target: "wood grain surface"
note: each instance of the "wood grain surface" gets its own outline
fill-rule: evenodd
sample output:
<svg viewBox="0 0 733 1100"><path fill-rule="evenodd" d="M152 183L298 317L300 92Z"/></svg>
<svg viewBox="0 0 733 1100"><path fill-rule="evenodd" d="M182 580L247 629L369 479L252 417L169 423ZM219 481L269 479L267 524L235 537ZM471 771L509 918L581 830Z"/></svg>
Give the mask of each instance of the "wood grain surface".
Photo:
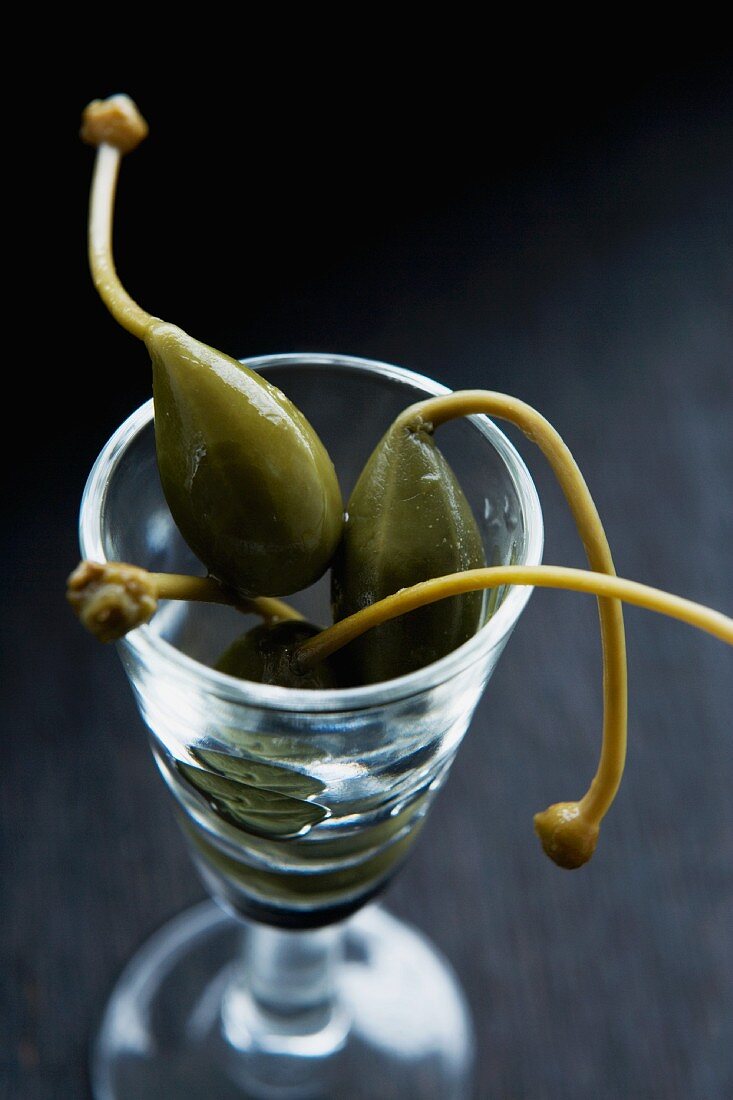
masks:
<svg viewBox="0 0 733 1100"><path fill-rule="evenodd" d="M588 597L536 591L507 649L414 855L387 895L389 908L427 933L451 961L468 994L478 1039L476 1098L523 1100L723 1100L733 1092L733 652L705 635L634 609L626 614L630 668L630 746L627 776L591 864L579 872L561 872L542 856L532 830L532 812L582 793L595 765L601 722L600 661L595 609ZM622 116L605 136L487 188L474 187L376 236L248 321L236 354L297 349L341 351L400 363L460 388L484 386L513 393L537 406L562 432L581 464L605 522L619 573L733 612L733 279L731 275L733 155L728 106ZM65 457L47 457L46 476L15 498L4 540L2 826L3 935L0 939L0 1093L14 1100L86 1097L88 1043L111 985L134 949L166 919L203 896L148 750L146 737L114 650L100 647L79 629L63 604L63 578L76 561L75 519L85 471L111 425L101 425ZM567 509L539 454L510 431L536 479L545 511L547 563L585 564Z"/></svg>

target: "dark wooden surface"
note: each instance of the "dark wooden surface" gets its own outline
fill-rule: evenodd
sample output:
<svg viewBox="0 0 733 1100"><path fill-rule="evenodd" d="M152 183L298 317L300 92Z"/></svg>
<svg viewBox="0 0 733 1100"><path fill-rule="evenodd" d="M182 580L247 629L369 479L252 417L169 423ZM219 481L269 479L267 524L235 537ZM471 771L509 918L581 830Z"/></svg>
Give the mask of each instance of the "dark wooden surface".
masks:
<svg viewBox="0 0 733 1100"><path fill-rule="evenodd" d="M563 432L586 475L607 527L619 572L733 612L733 280L731 276L733 158L730 85L719 76L670 96L665 84L608 113L601 130L550 143L535 163L517 160L512 170L435 190L411 209L406 190L398 214L336 249L337 228L318 207L332 245L320 262L278 282L271 272L252 301L214 327L208 314L188 328L239 355L298 348L349 352L401 363L457 387L484 386L514 393L538 406ZM629 771L592 863L577 874L558 871L540 853L531 828L533 811L582 792L595 764L601 719L599 650L594 606L586 597L536 592L496 672L417 850L387 896L391 910L422 928L452 961L472 1005L478 1041L477 1098L722 1100L733 1093L733 652L683 625L631 610L627 614L630 673ZM67 395L61 418L13 481L12 521L4 525L2 827L0 975L0 1093L26 1100L87 1096L87 1044L108 991L126 959L152 930L203 894L178 834L116 654L85 637L63 606L62 578L76 560L75 515L86 469L116 420L146 395L142 378L102 390L101 414L90 426ZM546 562L584 564L572 523L540 457L515 436L536 478L546 513ZM77 365L88 381L131 348L98 311L82 280L83 254L76 242L79 298L98 334L79 338ZM148 272L152 308L183 322L173 302L166 314L152 291L184 259L173 251ZM217 275L193 266L187 280L215 296ZM69 234L82 231L81 198ZM191 247L206 255L204 234ZM131 164L131 188L142 186Z"/></svg>

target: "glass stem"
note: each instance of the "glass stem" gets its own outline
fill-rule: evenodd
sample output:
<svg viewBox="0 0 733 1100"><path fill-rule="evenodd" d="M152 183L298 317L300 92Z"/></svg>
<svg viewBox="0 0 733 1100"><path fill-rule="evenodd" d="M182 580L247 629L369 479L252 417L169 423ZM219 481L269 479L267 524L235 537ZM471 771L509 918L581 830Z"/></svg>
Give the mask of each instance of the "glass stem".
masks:
<svg viewBox="0 0 733 1100"><path fill-rule="evenodd" d="M231 1074L250 1088L265 1084L291 1088L311 1080L325 1060L343 1047L348 1031L348 1017L336 993L336 971L343 958L343 930L338 926L315 930L289 931L247 922L243 958L225 990L222 1005L222 1022L224 1035L232 1051ZM241 1079L241 1072L246 1072L246 1081ZM246 1060L237 1056L247 1054Z"/></svg>
<svg viewBox="0 0 733 1100"><path fill-rule="evenodd" d="M335 989L335 970L342 954L342 936L338 927L294 932L263 925L252 924L248 931L245 950L246 967L250 995L264 1013L272 1016L274 1020L293 1021L304 1014L310 1018L331 1007Z"/></svg>

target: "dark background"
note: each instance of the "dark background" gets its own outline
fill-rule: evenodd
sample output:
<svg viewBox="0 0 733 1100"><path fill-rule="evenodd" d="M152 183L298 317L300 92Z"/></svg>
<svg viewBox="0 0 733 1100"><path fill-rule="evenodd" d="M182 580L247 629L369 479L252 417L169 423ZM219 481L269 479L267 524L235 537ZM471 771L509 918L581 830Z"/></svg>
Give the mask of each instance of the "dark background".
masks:
<svg viewBox="0 0 733 1100"><path fill-rule="evenodd" d="M84 1097L88 1038L117 973L146 935L203 893L174 824L116 655L83 635L63 603L63 579L77 559L75 521L86 472L112 429L150 394L146 354L106 313L87 278L84 233L92 153L75 142L79 111L88 99L124 89L134 95L151 124L151 138L124 163L118 207L117 261L123 280L143 306L235 356L294 350L341 351L399 363L456 387L481 386L508 391L536 405L565 434L595 495L621 573L733 611L733 215L733 64L711 35L706 45L615 44L609 50L526 52L503 38L467 58L413 52L414 74L386 47L365 61L346 50L276 59L277 42L243 42L241 67L201 68L193 56L142 49L131 64L72 58L50 99L45 145L28 134L17 189L45 192L18 220L24 242L11 325L24 342L8 363L27 395L16 415L27 444L4 469L9 494L3 527L3 719L0 979L6 987L0 1022L0 1084L10 1098ZM627 613L631 697L629 772L592 864L573 875L556 870L540 853L530 825L533 811L582 792L594 766L601 724L599 647L592 601L537 591L510 643L416 852L389 892L389 906L429 934L457 968L474 1013L478 1043L477 1098L718 1098L733 1095L733 802L733 666L729 649L689 628L632 610ZM511 430L536 479L546 513L546 562L584 564L564 503L538 455Z"/></svg>

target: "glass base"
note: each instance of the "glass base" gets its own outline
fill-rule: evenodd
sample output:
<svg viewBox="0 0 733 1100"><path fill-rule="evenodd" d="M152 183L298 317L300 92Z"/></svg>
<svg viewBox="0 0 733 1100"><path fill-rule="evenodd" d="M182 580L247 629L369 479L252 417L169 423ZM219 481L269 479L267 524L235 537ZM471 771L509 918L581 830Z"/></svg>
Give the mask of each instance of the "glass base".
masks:
<svg viewBox="0 0 733 1100"><path fill-rule="evenodd" d="M123 972L107 1005L92 1057L92 1081L95 1100L212 1100L375 1100L466 1100L470 1096L473 1043L471 1022L464 996L450 967L421 934L373 905L356 914L339 930L343 940L334 982L335 996L304 1029L301 1015L289 1030L279 1017L276 1034L267 1024L266 1014L249 999L240 979L244 925L207 901L178 916L155 934L137 953Z"/></svg>

